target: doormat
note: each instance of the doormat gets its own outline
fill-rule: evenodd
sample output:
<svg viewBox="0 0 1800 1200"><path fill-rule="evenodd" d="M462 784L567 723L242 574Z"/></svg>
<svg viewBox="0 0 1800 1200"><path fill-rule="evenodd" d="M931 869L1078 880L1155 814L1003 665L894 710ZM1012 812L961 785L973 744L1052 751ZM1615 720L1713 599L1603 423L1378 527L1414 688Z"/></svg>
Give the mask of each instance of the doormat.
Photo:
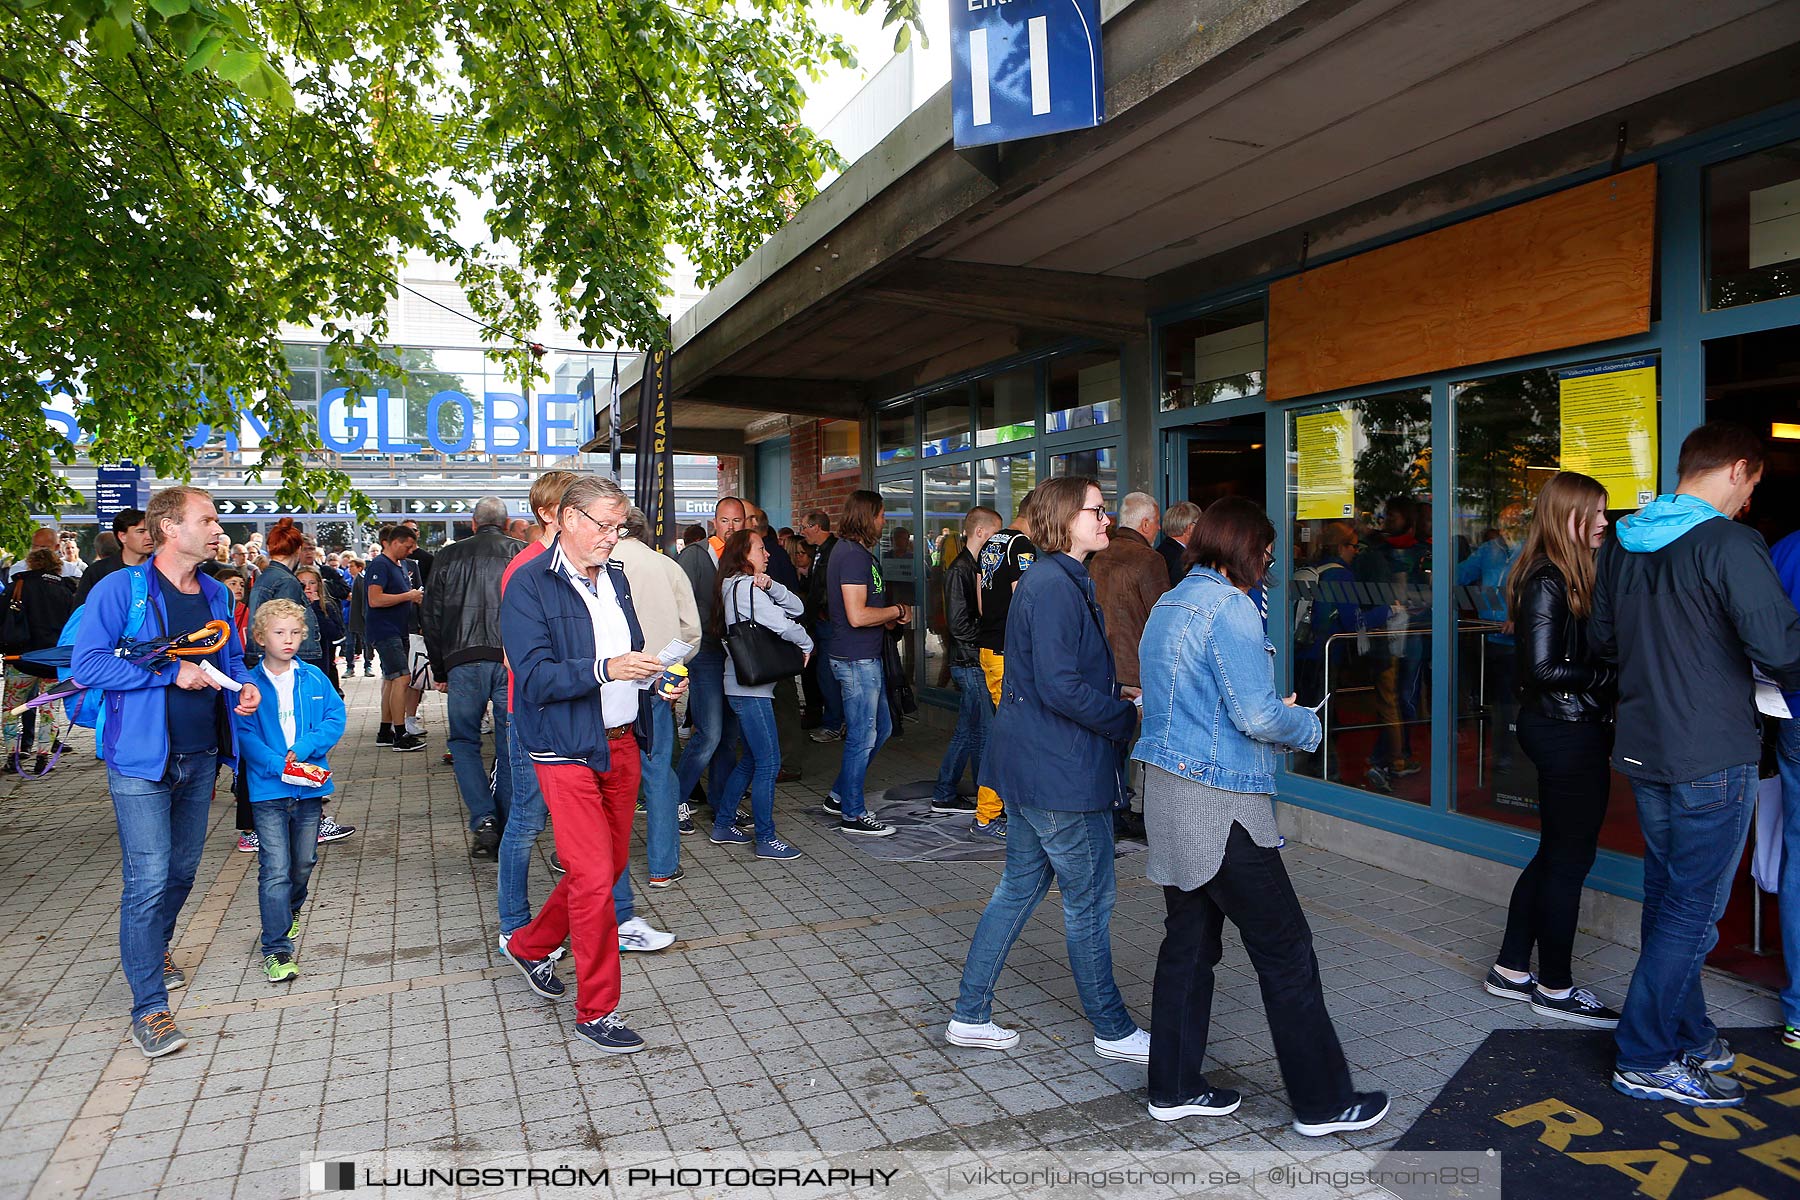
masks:
<svg viewBox="0 0 1800 1200"><path fill-rule="evenodd" d="M1800 1052L1782 1046L1777 1028L1722 1029L1739 1058L1731 1073L1746 1087L1746 1105L1735 1109L1697 1109L1673 1103L1633 1100L1609 1086L1616 1048L1610 1031L1506 1030L1492 1032L1392 1149L1396 1152L1496 1150L1501 1155L1505 1196L1688 1200L1729 1196L1736 1200L1800 1195ZM1442 1196L1442 1191L1395 1188L1406 1197Z"/></svg>
<svg viewBox="0 0 1800 1200"><path fill-rule="evenodd" d="M895 835L884 838L842 836L844 841L874 860L898 862L939 862L1004 861L1006 842L971 832L972 817L969 813L937 814L930 812L930 800L934 785L931 780L895 785L866 795L866 809L897 829ZM835 829L838 821L815 805L807 810L814 823L825 829ZM1126 839L1116 843L1116 856L1146 849L1144 842Z"/></svg>

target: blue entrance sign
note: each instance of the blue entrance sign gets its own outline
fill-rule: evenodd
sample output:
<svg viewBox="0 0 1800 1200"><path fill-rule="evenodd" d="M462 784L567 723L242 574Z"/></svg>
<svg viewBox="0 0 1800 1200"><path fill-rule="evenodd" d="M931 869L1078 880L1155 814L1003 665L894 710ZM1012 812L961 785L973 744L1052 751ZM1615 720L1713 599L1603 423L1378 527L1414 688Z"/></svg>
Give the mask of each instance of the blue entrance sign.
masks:
<svg viewBox="0 0 1800 1200"><path fill-rule="evenodd" d="M97 468L95 510L99 530L110 530L114 517L125 510L139 507L140 468L126 460L117 464L102 465Z"/></svg>
<svg viewBox="0 0 1800 1200"><path fill-rule="evenodd" d="M1096 126L1105 119L1099 0L951 0L953 131L956 148L1003 142Z"/></svg>

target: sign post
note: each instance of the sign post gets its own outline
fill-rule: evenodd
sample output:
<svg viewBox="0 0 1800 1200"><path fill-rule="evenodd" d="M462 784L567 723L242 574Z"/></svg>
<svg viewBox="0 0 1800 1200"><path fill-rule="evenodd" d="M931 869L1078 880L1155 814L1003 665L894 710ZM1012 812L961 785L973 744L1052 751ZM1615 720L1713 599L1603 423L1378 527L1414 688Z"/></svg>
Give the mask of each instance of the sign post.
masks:
<svg viewBox="0 0 1800 1200"><path fill-rule="evenodd" d="M951 0L952 86L954 145L960 149L1097 126L1104 120L1104 83L1099 0Z"/></svg>
<svg viewBox="0 0 1800 1200"><path fill-rule="evenodd" d="M104 464L97 467L95 509L98 529L102 532L110 531L115 517L125 510L139 507L139 496L141 469L128 460L113 464Z"/></svg>

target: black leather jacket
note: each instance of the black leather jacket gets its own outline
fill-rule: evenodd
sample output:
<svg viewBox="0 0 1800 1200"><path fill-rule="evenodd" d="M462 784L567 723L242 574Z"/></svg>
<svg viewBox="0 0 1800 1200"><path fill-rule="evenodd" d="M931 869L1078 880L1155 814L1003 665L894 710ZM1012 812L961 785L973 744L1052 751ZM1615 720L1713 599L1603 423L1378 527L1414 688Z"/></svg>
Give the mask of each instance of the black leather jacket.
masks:
<svg viewBox="0 0 1800 1200"><path fill-rule="evenodd" d="M503 661L500 621L501 579L508 564L525 544L506 535L498 525L483 525L473 536L457 541L435 555L422 606L421 623L434 679L447 680L449 669L469 661Z"/></svg>
<svg viewBox="0 0 1800 1200"><path fill-rule="evenodd" d="M812 549L813 561L808 579L806 616L809 627L815 630L829 623L828 587L827 574L829 557L837 542L835 535L828 535L825 541Z"/></svg>
<svg viewBox="0 0 1800 1200"><path fill-rule="evenodd" d="M965 547L945 570L943 579L946 626L952 650L952 665L958 667L978 666L980 661L977 640L979 629L979 614L977 596L978 580L976 562Z"/></svg>
<svg viewBox="0 0 1800 1200"><path fill-rule="evenodd" d="M1523 587L1514 617L1515 633L1516 694L1523 707L1542 716L1561 721L1612 721L1616 699L1617 669L1599 658L1587 641L1587 620L1574 617L1569 607L1566 584L1562 573L1546 559L1534 563Z"/></svg>

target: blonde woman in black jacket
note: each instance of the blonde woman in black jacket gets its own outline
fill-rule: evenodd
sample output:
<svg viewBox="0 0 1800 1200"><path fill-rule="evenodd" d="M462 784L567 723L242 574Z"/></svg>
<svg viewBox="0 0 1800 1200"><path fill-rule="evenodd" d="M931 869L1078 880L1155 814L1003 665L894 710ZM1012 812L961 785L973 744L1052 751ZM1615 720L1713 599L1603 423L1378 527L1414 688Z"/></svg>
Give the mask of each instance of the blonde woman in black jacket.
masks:
<svg viewBox="0 0 1800 1200"><path fill-rule="evenodd" d="M1571 958L1583 884L1595 858L1610 791L1616 670L1588 644L1587 621L1592 609L1596 553L1607 525L1607 492L1601 484L1586 475L1563 470L1550 479L1539 493L1528 533L1506 583L1508 609L1514 626L1518 739L1539 773L1539 848L1514 887L1501 949L1484 987L1492 995L1529 1002L1534 1012L1592 1027L1614 1029L1620 1016L1587 989L1573 986ZM1538 953L1538 973L1530 971L1533 947Z"/></svg>

